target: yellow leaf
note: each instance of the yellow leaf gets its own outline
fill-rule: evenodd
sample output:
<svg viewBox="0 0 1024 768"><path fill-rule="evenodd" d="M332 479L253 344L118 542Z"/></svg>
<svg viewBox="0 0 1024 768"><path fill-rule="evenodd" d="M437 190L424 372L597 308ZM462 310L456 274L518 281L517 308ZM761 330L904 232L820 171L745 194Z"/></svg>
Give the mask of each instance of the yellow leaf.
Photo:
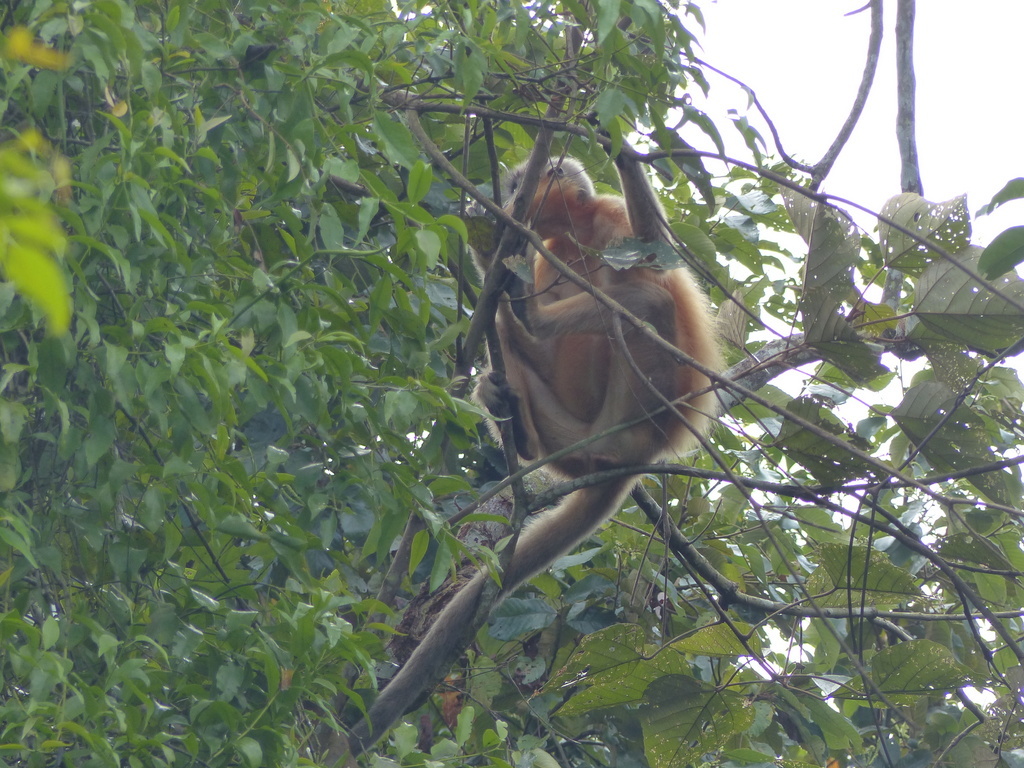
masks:
<svg viewBox="0 0 1024 768"><path fill-rule="evenodd" d="M39 68L54 70L64 69L68 63L68 55L36 41L33 35L26 27L16 26L8 31L4 48L5 56Z"/></svg>
<svg viewBox="0 0 1024 768"><path fill-rule="evenodd" d="M106 101L111 113L116 117L122 117L126 114L128 110L126 102L119 100L113 95L108 86L106 87L104 92Z"/></svg>
<svg viewBox="0 0 1024 768"><path fill-rule="evenodd" d="M44 251L24 245L16 241L7 240L6 249L0 244L0 256L7 279L13 283L16 289L42 309L47 317L50 331L56 335L66 332L70 324L71 309L68 294L63 275L52 257Z"/></svg>

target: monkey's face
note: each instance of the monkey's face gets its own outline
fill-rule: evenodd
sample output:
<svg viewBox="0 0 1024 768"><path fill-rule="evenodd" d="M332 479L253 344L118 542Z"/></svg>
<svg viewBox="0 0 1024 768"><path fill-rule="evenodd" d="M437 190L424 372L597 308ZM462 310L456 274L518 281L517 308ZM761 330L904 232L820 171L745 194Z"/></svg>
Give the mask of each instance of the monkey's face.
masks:
<svg viewBox="0 0 1024 768"><path fill-rule="evenodd" d="M539 181L537 189L527 210L525 220L536 233L545 239L556 237L574 229L582 220L594 195L593 184L580 163L572 158L552 158L548 170ZM506 180L507 209L511 211L525 175L525 166L519 166L510 173Z"/></svg>

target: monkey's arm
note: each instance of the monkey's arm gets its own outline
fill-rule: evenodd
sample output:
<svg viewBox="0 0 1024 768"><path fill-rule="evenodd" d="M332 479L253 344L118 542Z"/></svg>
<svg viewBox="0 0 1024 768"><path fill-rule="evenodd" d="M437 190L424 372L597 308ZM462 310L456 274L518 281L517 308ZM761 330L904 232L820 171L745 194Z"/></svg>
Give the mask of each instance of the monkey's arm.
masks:
<svg viewBox="0 0 1024 768"><path fill-rule="evenodd" d="M644 170L638 162L626 156L625 152L621 152L614 160L620 179L620 183L629 221L635 237L644 242L659 242L672 243L664 210L651 185Z"/></svg>
<svg viewBox="0 0 1024 768"><path fill-rule="evenodd" d="M582 293L545 305L533 305L529 317L530 329L537 338L552 338L574 334L611 334L611 310L589 293ZM628 282L614 284L603 288L604 294L642 322L649 323L667 340L673 341L675 299L669 291L652 281L641 279L635 279Z"/></svg>

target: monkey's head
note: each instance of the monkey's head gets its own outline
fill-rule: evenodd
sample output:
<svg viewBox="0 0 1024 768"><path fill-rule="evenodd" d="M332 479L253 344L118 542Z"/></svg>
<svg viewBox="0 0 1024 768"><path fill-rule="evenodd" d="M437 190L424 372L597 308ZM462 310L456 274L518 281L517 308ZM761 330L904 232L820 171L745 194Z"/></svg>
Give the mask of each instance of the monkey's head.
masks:
<svg viewBox="0 0 1024 768"><path fill-rule="evenodd" d="M540 179L532 201L527 211L526 220L538 235L545 238L557 236L571 229L573 220L578 217L579 211L594 199L595 191L592 181L579 161L570 157L560 159L552 156L546 172ZM521 185L526 169L525 162L511 171L505 179L505 200L510 208Z"/></svg>

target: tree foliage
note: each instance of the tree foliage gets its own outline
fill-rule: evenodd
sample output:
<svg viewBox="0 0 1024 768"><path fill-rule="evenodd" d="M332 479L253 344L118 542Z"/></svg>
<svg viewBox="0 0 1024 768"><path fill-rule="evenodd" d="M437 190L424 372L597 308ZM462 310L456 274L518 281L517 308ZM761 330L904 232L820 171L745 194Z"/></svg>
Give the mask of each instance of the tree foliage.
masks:
<svg viewBox="0 0 1024 768"><path fill-rule="evenodd" d="M332 737L357 721L407 640L388 627L416 634L432 609L409 595L441 584L465 554L488 562L497 502L471 515L507 470L464 392L490 318L473 311L481 291L466 249L490 230L466 211L471 195L490 196L499 170L525 159L541 124L554 129L556 149L580 157L606 192L616 183L608 152L642 146L683 253L717 305L732 369L719 385L728 404L708 451L656 468L618 520L499 607L447 681L365 761L370 765L615 766L1024 766L1020 448L1024 389L1009 362L1024 338L1019 227L982 249L973 244L965 201L893 194L874 233L859 231L827 196L808 190L803 165L781 163L746 118L718 126L694 105L711 72L696 57L700 8L634 0L532 4L502 0L397 6L382 2L29 0L4 7L0 89L0 350L0 755L11 766L240 766L318 764ZM721 163L732 130L750 155ZM988 209L1023 196L1016 178ZM561 492L540 483L529 488L542 501Z"/></svg>

